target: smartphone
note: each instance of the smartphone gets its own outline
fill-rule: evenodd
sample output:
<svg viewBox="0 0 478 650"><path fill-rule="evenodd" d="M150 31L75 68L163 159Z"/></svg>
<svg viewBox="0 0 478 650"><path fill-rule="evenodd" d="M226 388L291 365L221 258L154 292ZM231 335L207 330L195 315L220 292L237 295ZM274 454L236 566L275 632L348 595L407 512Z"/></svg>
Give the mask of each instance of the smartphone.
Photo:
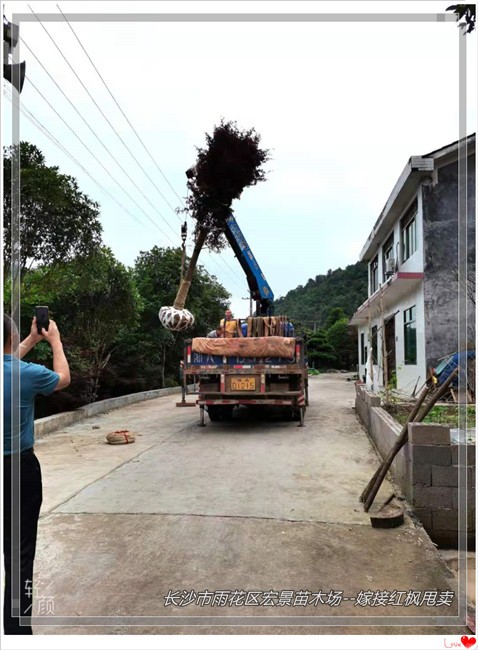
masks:
<svg viewBox="0 0 478 650"><path fill-rule="evenodd" d="M43 328L48 331L49 325L49 308L46 306L35 306L35 315L38 332L40 335Z"/></svg>

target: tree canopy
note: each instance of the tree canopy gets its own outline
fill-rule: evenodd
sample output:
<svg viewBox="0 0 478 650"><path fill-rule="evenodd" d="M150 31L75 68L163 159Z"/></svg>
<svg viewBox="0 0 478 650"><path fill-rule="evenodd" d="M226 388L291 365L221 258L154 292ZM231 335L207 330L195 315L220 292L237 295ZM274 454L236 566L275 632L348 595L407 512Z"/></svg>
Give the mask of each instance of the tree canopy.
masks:
<svg viewBox="0 0 478 650"><path fill-rule="evenodd" d="M232 201L240 198L244 189L265 180L265 172L262 166L269 158L269 151L260 148L260 135L253 129L240 131L236 122L222 120L220 124L214 127L212 136L206 133L206 148L196 147L198 153L196 165L190 170L188 184L189 194L186 200L186 210L196 221L196 235L201 229L207 232L205 244L218 250L224 246L223 234L225 221L230 213Z"/></svg>
<svg viewBox="0 0 478 650"><path fill-rule="evenodd" d="M87 256L100 244L102 229L99 219L99 205L81 192L75 178L61 173L57 166L48 166L42 153L35 145L27 142L21 142L19 147L11 146L4 149L4 163L3 180L5 189L3 202L4 214L4 268L8 275L11 258L12 198L10 190L12 179L12 167L20 163L20 213L20 264L22 272L38 264L51 265L81 256Z"/></svg>

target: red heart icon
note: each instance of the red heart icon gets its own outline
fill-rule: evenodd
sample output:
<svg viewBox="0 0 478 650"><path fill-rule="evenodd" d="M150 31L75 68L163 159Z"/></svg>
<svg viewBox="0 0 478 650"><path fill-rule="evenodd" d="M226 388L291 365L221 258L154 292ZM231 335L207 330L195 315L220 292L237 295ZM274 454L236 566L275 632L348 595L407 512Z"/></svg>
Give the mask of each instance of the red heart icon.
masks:
<svg viewBox="0 0 478 650"><path fill-rule="evenodd" d="M462 636L461 639L462 644L467 648L471 648L476 642L476 638L474 637Z"/></svg>

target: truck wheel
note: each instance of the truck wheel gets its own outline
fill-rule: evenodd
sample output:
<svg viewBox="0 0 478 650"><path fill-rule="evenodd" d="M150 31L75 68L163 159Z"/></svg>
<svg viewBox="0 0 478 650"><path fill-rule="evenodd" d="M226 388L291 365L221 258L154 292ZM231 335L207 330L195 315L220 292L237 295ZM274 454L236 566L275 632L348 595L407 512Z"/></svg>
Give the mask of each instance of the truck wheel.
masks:
<svg viewBox="0 0 478 650"><path fill-rule="evenodd" d="M228 421L232 420L233 416L233 414L234 406L222 406L221 409L221 419L224 421Z"/></svg>
<svg viewBox="0 0 478 650"><path fill-rule="evenodd" d="M218 406L208 406L208 411L209 419L213 422L220 420L220 407Z"/></svg>
<svg viewBox="0 0 478 650"><path fill-rule="evenodd" d="M233 413L233 406L212 405L208 407L208 411L209 417L211 421L228 421L232 419Z"/></svg>

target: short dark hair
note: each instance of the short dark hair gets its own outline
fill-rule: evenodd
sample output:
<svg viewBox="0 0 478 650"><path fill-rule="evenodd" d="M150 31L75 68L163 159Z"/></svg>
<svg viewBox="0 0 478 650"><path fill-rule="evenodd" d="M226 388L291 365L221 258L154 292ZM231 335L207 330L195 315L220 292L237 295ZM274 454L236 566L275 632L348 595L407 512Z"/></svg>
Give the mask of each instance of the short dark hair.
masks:
<svg viewBox="0 0 478 650"><path fill-rule="evenodd" d="M12 333L12 326L13 322L11 318L8 315L4 314L4 346L6 345Z"/></svg>

